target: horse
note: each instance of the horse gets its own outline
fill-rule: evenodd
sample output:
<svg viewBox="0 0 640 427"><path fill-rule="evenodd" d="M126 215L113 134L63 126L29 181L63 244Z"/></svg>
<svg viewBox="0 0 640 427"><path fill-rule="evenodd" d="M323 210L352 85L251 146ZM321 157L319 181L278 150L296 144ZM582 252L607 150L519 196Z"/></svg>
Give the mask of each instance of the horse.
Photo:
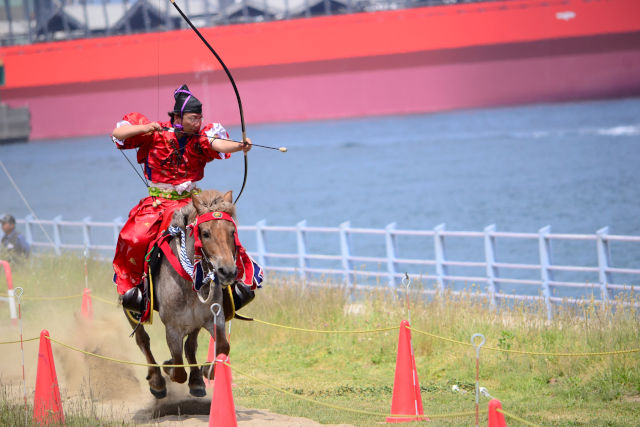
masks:
<svg viewBox="0 0 640 427"><path fill-rule="evenodd" d="M209 296L205 299L193 290L193 283L180 274L163 255L158 264L150 269L151 281L153 285L154 307L165 327L167 344L172 358L162 365L183 365L183 340L185 356L189 365L196 365L197 339L200 329L205 328L216 340L216 354L229 354L230 346L225 334L225 321L232 317L234 309L223 295L236 279L237 272L236 259L236 224L228 220L210 220L200 223L197 219L208 213L213 213L217 219L226 214L225 218L236 218L231 190L223 194L215 190L205 190L193 196L191 202L173 213L170 227L179 227L185 240L186 252L190 260L194 259L196 237L200 239L202 246L202 265L205 275L214 271L218 281L205 282L199 292ZM136 343L146 358L147 364L157 364L150 348L150 339L142 324L127 316L134 331ZM202 373L214 370L191 366L188 381L190 395L201 397L207 395ZM152 395L159 399L166 396L166 383L158 366L149 366L147 378ZM183 384L187 379L185 367L162 367L172 381ZM178 257L181 241L180 235L169 242L172 252ZM212 306L219 303L220 312L214 317Z"/></svg>

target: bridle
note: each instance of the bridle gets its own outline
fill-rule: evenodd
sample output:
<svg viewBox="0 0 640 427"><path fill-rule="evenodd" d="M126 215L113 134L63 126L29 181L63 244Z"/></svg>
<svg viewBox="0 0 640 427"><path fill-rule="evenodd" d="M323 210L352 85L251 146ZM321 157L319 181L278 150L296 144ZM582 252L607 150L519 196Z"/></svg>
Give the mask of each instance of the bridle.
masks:
<svg viewBox="0 0 640 427"><path fill-rule="evenodd" d="M228 221L232 223L234 227L234 239L235 249L233 259L237 267L239 247L243 249L241 243L240 243L237 231L237 224L230 214L220 211L213 211L197 216L195 221L187 226L191 231L191 234L194 238L194 266L203 260L209 265L209 272L206 277L210 277L212 273L215 274L215 267L203 249L203 245L200 237L199 226L204 223L211 221L222 220ZM222 284L223 288L227 285Z"/></svg>

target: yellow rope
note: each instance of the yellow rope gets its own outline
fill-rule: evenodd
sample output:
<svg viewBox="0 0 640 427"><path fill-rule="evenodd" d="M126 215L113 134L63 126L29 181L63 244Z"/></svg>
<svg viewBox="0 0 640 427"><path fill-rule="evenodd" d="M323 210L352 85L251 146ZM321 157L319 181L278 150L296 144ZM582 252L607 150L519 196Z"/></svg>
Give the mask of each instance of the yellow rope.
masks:
<svg viewBox="0 0 640 427"><path fill-rule="evenodd" d="M470 343L452 339L440 336L427 332L422 331L417 329L413 327L407 327L407 329L408 329L427 336L445 341L465 346L473 347L474 346Z"/></svg>
<svg viewBox="0 0 640 427"><path fill-rule="evenodd" d="M527 425L534 427L540 427L540 426L531 422L525 420L502 409L498 408L497 407L496 411L503 414L508 417Z"/></svg>
<svg viewBox="0 0 640 427"><path fill-rule="evenodd" d="M40 337L36 337L27 339L12 341L0 342L0 345L5 344L14 344L22 342L26 342L38 340L39 338Z"/></svg>
<svg viewBox="0 0 640 427"><path fill-rule="evenodd" d="M444 414L410 415L402 414L390 414L354 409L317 401L307 397L287 391L276 386L270 384L256 377L246 373L236 368L225 362L218 362L222 363L241 375L251 379L267 387L296 398L307 401L314 404L331 408L343 411L380 417L409 418L453 418L457 417L474 416L476 411L472 411ZM488 410L484 410L480 412L485 414Z"/></svg>
<svg viewBox="0 0 640 427"><path fill-rule="evenodd" d="M272 323L258 319L254 318L253 321L267 325L286 329L306 332L321 333L325 333L332 334L330 333L343 334L348 334L371 333L389 331L398 329L398 327L393 327L377 329L365 330L355 330L351 331L339 330L324 330L310 329L300 328L283 325Z"/></svg>
<svg viewBox="0 0 640 427"><path fill-rule="evenodd" d="M486 350L516 354L542 356L573 357L586 357L616 355L636 353L640 353L640 348L622 350L595 352L539 352L519 350L504 349L488 346L481 347ZM350 331L340 330L322 330L301 328L273 323L254 318L253 321L267 325L280 328L305 332L332 334L358 334L384 332L398 329L397 327L393 327L365 330L354 330ZM408 327L408 329L420 334L441 340L469 347L475 347L470 343L441 336L420 330L413 327ZM23 297L24 299L33 300L58 300L82 297L83 294L58 297ZM113 305L118 304L98 296L92 296L98 300Z"/></svg>
<svg viewBox="0 0 640 427"><path fill-rule="evenodd" d="M93 298L104 303L110 304L115 306L119 304L115 302L107 299L105 298L100 297L96 295L92 295L92 299Z"/></svg>
<svg viewBox="0 0 640 427"><path fill-rule="evenodd" d="M581 353L577 352L536 352L520 350L501 349L501 348L486 346L482 346L482 349L508 353L529 355L544 356L578 357L601 356L612 355L627 354L640 352L640 348L624 350L596 352L585 352ZM410 327L409 329L418 333L438 339L466 346L473 347L473 344L440 336L426 332Z"/></svg>
<svg viewBox="0 0 640 427"><path fill-rule="evenodd" d="M37 301L44 300L42 301L61 300L67 299L78 298L83 297L83 294L75 294L73 295L62 296L54 297L32 297L24 296L20 299L26 300ZM95 295L91 295L91 297L102 302L113 305L118 305L117 303L102 297ZM8 294L0 294L0 297L8 298Z"/></svg>
<svg viewBox="0 0 640 427"><path fill-rule="evenodd" d="M81 297L84 295L82 294L79 294L75 295L62 296L54 297L31 297L23 296L22 299L24 300L28 300L35 301L42 300L46 301L59 300L69 299Z"/></svg>
<svg viewBox="0 0 640 427"><path fill-rule="evenodd" d="M177 367L175 368L181 367L185 368L190 367L210 366L212 362L203 363L199 364L184 364L180 365L168 364L164 365L158 364L153 364L134 362L118 359L101 355L83 350L78 348L64 343L53 338L49 336L50 337L45 337L55 343L67 348L87 355L114 362L118 363L138 366L153 367L168 367L166 368Z"/></svg>

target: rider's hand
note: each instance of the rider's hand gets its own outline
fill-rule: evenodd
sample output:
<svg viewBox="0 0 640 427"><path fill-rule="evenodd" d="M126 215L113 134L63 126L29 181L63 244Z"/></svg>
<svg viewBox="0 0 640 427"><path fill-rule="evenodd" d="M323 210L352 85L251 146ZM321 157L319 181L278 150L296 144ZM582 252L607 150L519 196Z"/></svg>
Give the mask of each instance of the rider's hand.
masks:
<svg viewBox="0 0 640 427"><path fill-rule="evenodd" d="M250 151L252 147L252 143L250 138L247 137L242 146L242 149L244 153L246 153Z"/></svg>
<svg viewBox="0 0 640 427"><path fill-rule="evenodd" d="M152 122L146 125L145 133L150 133L163 130L162 129L162 127L159 123L155 122Z"/></svg>

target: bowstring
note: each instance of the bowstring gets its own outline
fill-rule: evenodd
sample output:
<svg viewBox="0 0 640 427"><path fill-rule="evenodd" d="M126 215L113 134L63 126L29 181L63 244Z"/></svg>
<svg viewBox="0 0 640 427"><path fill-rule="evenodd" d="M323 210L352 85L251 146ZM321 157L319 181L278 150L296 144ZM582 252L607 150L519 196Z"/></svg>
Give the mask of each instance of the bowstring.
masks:
<svg viewBox="0 0 640 427"><path fill-rule="evenodd" d="M143 174L141 174L125 153L123 150L119 150L124 157L133 169L134 171L142 181L146 188L149 188L148 180L145 178ZM141 171L142 169L142 165L140 165ZM136 148L136 155L138 151Z"/></svg>

